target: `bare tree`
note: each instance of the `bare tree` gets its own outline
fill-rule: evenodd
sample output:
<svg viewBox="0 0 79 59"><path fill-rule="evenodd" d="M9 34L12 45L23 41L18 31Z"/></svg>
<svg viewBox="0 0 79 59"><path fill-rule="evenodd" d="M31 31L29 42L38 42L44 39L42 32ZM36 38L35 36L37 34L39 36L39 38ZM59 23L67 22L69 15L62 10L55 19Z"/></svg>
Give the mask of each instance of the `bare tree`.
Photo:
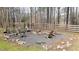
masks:
<svg viewBox="0 0 79 59"><path fill-rule="evenodd" d="M78 21L77 23L78 19L78 7L76 7L76 24L78 24Z"/></svg>
<svg viewBox="0 0 79 59"><path fill-rule="evenodd" d="M47 23L49 23L49 7L47 7Z"/></svg>
<svg viewBox="0 0 79 59"><path fill-rule="evenodd" d="M69 17L69 7L67 7L67 11L66 22L66 29L68 27L68 23Z"/></svg>
<svg viewBox="0 0 79 59"><path fill-rule="evenodd" d="M58 9L58 25L60 22L60 7L56 8Z"/></svg>
<svg viewBox="0 0 79 59"><path fill-rule="evenodd" d="M32 13L33 11L31 6L30 8L30 17L31 15L30 19L31 17L30 23L31 21L30 26L31 24L31 30L32 28Z"/></svg>

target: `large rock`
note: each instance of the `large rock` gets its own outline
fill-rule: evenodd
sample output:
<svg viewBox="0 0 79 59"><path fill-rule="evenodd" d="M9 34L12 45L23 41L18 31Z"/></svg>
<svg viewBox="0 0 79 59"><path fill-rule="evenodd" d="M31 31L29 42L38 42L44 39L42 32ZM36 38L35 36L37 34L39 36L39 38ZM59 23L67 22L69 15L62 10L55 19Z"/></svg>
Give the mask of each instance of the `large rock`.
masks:
<svg viewBox="0 0 79 59"><path fill-rule="evenodd" d="M9 39L10 38L9 35L4 35L5 38Z"/></svg>
<svg viewBox="0 0 79 59"><path fill-rule="evenodd" d="M21 41L17 41L17 44L22 45L26 43L27 42Z"/></svg>
<svg viewBox="0 0 79 59"><path fill-rule="evenodd" d="M68 40L66 43L66 47L70 47L72 45Z"/></svg>

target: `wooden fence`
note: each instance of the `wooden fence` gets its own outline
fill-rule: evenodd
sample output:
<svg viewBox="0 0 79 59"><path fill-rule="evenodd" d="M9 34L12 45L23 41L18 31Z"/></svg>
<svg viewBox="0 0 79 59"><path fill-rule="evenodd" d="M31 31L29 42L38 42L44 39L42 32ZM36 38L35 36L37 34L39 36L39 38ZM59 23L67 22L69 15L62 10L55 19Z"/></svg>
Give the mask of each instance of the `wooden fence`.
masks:
<svg viewBox="0 0 79 59"><path fill-rule="evenodd" d="M68 31L75 32L79 32L79 25L68 25Z"/></svg>
<svg viewBox="0 0 79 59"><path fill-rule="evenodd" d="M69 25L69 23L67 28L66 29L66 24L53 24L41 23L37 23L33 25L32 28L33 29L34 29L47 30L53 30L53 29L57 30L62 31L66 30L72 32L79 32L79 25Z"/></svg>

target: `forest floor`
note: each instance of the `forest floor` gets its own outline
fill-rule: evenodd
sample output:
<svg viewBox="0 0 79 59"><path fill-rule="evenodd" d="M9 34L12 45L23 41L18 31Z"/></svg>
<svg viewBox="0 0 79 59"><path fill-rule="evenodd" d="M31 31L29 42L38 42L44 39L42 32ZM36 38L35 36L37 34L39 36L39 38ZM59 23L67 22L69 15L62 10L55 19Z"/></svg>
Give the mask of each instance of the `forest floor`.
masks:
<svg viewBox="0 0 79 59"><path fill-rule="evenodd" d="M57 40L53 43L53 47L48 50L50 50L63 51L61 50L65 51L63 50L68 51L79 51L79 33L73 32L59 32L61 33L67 37L68 38L66 38L63 40ZM59 45L65 45L66 42L69 42L71 45L69 47L65 47L61 49L56 47Z"/></svg>
<svg viewBox="0 0 79 59"><path fill-rule="evenodd" d="M66 36L64 37L68 37L63 40L59 39L61 40L55 40L54 43L51 44L52 47L47 50L49 51L60 51L64 50L69 51L79 51L79 33L69 32L62 31L64 32L60 31L57 33L60 33L64 35ZM4 40L5 38L3 36L4 29L0 28L0 50L3 51L45 51L46 49L43 48L39 45L34 45L30 47L28 47L22 46L12 42ZM63 48L64 49L57 48L58 45L65 44L65 42L70 42L71 44L71 46ZM64 43L63 44L63 42L64 42Z"/></svg>
<svg viewBox="0 0 79 59"><path fill-rule="evenodd" d="M79 33L72 33L68 32L69 35L72 35L69 37L73 39L74 40L70 43L72 43L72 46L67 49L70 51L79 51Z"/></svg>

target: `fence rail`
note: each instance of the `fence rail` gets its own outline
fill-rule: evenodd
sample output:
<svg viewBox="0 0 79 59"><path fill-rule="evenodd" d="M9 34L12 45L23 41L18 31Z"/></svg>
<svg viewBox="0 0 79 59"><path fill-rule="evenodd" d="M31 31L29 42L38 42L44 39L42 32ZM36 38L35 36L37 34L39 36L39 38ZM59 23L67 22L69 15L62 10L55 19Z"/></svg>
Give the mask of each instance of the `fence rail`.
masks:
<svg viewBox="0 0 79 59"><path fill-rule="evenodd" d="M72 32L79 32L79 25L68 25L68 30Z"/></svg>
<svg viewBox="0 0 79 59"><path fill-rule="evenodd" d="M68 27L66 27L66 24L54 24L42 23L35 23L37 24L33 24L32 29L36 29L47 30L55 29L56 30L63 30L61 31L66 30L72 32L79 32L79 25L68 25Z"/></svg>

